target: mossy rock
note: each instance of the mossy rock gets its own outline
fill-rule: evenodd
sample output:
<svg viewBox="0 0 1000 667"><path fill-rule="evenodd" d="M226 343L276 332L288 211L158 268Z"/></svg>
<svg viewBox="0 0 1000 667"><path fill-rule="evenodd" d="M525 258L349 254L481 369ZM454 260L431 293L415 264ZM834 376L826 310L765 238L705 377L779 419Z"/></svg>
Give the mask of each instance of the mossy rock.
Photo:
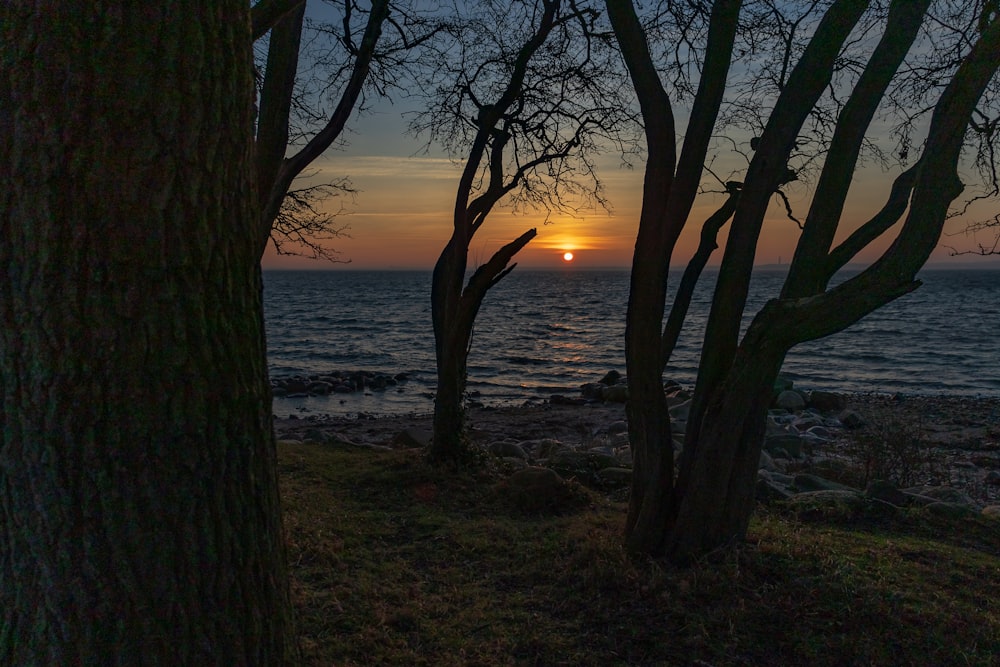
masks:
<svg viewBox="0 0 1000 667"><path fill-rule="evenodd" d="M864 511L866 503L865 499L860 492L852 490L819 490L794 495L786 501L786 507L793 511L800 520L846 519L856 517Z"/></svg>
<svg viewBox="0 0 1000 667"><path fill-rule="evenodd" d="M592 498L585 488L575 482L565 480L555 471L548 468L529 466L513 473L495 487L497 494L517 511L530 514L570 514L591 504Z"/></svg>

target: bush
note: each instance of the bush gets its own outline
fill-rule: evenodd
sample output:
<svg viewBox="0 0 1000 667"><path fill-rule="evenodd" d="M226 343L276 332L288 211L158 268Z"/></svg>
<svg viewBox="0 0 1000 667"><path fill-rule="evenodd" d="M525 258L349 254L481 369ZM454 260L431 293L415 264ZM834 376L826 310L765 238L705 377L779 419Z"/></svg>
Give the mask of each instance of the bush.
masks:
<svg viewBox="0 0 1000 667"><path fill-rule="evenodd" d="M865 428L854 433L848 452L857 462L863 474L863 487L875 480L883 480L901 487L911 486L940 477L941 468L921 423L905 421L890 415L871 419Z"/></svg>

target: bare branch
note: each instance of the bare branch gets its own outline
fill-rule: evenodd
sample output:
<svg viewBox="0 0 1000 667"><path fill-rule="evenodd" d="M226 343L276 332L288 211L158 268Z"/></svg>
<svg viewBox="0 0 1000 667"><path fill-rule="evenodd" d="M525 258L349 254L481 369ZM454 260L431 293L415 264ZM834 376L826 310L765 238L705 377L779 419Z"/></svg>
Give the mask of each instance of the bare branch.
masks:
<svg viewBox="0 0 1000 667"><path fill-rule="evenodd" d="M278 23L282 18L300 6L305 4L305 0L259 0L251 9L252 31L252 39L255 41L259 39Z"/></svg>

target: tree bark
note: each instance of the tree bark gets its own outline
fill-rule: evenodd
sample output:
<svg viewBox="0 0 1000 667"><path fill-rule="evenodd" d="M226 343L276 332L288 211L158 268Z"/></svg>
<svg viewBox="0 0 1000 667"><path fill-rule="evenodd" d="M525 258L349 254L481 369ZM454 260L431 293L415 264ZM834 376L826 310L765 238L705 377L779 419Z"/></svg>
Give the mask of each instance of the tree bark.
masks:
<svg viewBox="0 0 1000 667"><path fill-rule="evenodd" d="M677 165L675 128L670 101L654 66L642 28L631 2L606 0L607 10L641 106L648 151L643 190L643 201L633 258L625 336L626 364L630 399L626 405L630 441L634 456L630 504L625 530L625 547L633 553L661 553L674 512L674 463L670 418L662 387L663 357L663 321L669 264L674 246L684 226L697 190L705 155L722 98L741 4L740 0L723 0L713 4L704 71L691 115L691 124Z"/></svg>
<svg viewBox="0 0 1000 667"><path fill-rule="evenodd" d="M867 4L861 0L835 0L824 15L807 47L796 64L770 115L747 173L730 229L718 276L705 332L695 391L685 438L686 446L685 457L697 455L694 451L686 451L699 442L698 432L707 408L716 399L715 395L731 368L739 343L739 336L759 235L771 197L786 176L788 158L803 123L832 78L834 65L843 44L864 12Z"/></svg>
<svg viewBox="0 0 1000 667"><path fill-rule="evenodd" d="M5 3L0 11L0 177L6 185L0 193L0 317L0 610L0 663L11 665L281 665L290 618L264 342L252 158L253 89L249 10L243 2L150 1L128 8L79 0L71 2Z"/></svg>
<svg viewBox="0 0 1000 667"><path fill-rule="evenodd" d="M713 550L743 539L752 513L756 477L766 424L767 411L772 399L771 388L790 345L783 337L775 337L775 324L766 308L755 320L738 351L731 371L705 412L696 447L685 448L675 489L678 499L677 515L670 526L664 554L674 563L685 564Z"/></svg>
<svg viewBox="0 0 1000 667"><path fill-rule="evenodd" d="M432 315L438 376L433 425L434 435L429 454L430 460L439 462L468 463L471 454L465 435L463 400L467 379L467 362L475 319L488 290L513 270L516 264L510 265L512 258L536 236L536 229L531 229L496 251L489 261L474 272L465 288L462 288L469 242L462 243L460 235L453 237L442 253L435 267L432 282Z"/></svg>

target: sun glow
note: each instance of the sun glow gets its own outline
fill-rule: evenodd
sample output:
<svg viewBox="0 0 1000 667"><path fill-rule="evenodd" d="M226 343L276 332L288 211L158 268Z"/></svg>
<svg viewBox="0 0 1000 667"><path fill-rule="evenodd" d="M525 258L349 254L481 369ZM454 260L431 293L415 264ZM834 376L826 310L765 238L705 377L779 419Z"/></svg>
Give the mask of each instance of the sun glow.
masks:
<svg viewBox="0 0 1000 667"><path fill-rule="evenodd" d="M574 257L574 253L568 251L564 253L562 257L565 262L569 262L573 261Z"/></svg>

